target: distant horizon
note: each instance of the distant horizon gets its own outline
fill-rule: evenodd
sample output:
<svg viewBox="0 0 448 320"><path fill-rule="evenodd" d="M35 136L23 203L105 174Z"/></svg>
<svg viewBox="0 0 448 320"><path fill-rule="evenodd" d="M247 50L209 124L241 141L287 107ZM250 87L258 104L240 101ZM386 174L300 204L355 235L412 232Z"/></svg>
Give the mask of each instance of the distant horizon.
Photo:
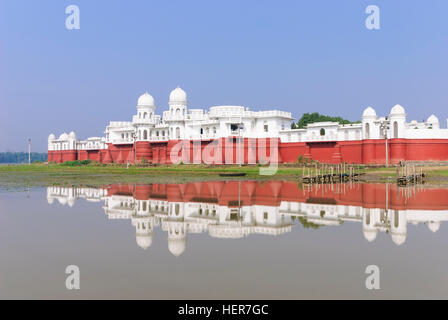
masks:
<svg viewBox="0 0 448 320"><path fill-rule="evenodd" d="M281 2L248 0L243 2L234 0L218 3L202 0L185 2L173 0L153 3L141 0L130 2L78 1L38 2L18 0L0 2L0 151L26 152L28 138L32 138L32 152L47 152L47 135L75 131L78 137L102 136L109 121L130 121L136 110L137 98L146 91L154 96L158 114L167 109L169 92L180 85L187 93L190 107L207 109L215 105L243 105L255 110L276 109L291 112L296 121L305 113L318 112L325 115L338 116L351 121L360 120L363 110L371 105L379 116L386 116L396 103L407 109L408 121L427 119L432 113L438 117L442 127L446 129L448 116L446 77L448 73L448 25L445 21L448 1L434 0L429 4L400 0L391 2L386 0L368 1L286 1ZM381 11L381 26L379 30L368 30L365 25L367 5L377 5ZM66 29L66 7L73 4L80 7L80 30Z"/></svg>

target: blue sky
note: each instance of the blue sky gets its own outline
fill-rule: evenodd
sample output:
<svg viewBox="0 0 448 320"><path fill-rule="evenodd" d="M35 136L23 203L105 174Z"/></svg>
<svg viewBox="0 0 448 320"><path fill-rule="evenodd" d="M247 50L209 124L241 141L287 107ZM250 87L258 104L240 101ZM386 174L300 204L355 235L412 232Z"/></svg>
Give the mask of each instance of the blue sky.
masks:
<svg viewBox="0 0 448 320"><path fill-rule="evenodd" d="M191 106L207 108L213 105L236 104L258 109L276 108L289 111L298 119L304 112L317 112L358 120L364 108L371 104L381 116L387 114L394 104L400 103L407 109L408 119L422 120L435 113L445 128L448 115L448 62L448 0L417 1L307 0L302 1L226 0L151 1L31 0L0 0L0 151L25 151L27 137L33 138L33 151L46 151L47 136L52 132L57 135L74 130L80 138L102 135L109 120L128 121L134 113L138 96L147 89L154 97L160 113L166 109L170 91L179 85L186 90ZM381 9L381 30L370 31L365 28L365 8L373 3ZM82 29L70 31L65 28L65 7L71 4L79 5Z"/></svg>

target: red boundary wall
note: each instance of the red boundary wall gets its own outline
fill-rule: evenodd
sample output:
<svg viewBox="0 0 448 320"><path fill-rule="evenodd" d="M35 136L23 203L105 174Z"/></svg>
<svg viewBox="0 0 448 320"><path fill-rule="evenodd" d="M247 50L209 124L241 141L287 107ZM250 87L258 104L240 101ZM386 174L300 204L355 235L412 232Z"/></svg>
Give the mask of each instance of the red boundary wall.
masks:
<svg viewBox="0 0 448 320"><path fill-rule="evenodd" d="M298 161L299 157L315 160L324 163L337 163L384 164L386 160L386 140L335 141L321 142L282 142L278 139L260 139L242 138L240 145L238 137L230 137L213 140L203 140L199 141L185 140L173 140L162 142L154 142L140 141L135 144L121 145L108 144L108 149L100 150L64 150L48 152L48 161L60 162L88 159L103 163L131 163L143 161L161 164L182 163L235 164L240 163L251 164L266 162L293 163ZM448 161L448 139L389 139L387 145L389 163L395 164L401 161ZM276 157L272 152L278 145L278 152ZM244 159L240 162L240 155Z"/></svg>

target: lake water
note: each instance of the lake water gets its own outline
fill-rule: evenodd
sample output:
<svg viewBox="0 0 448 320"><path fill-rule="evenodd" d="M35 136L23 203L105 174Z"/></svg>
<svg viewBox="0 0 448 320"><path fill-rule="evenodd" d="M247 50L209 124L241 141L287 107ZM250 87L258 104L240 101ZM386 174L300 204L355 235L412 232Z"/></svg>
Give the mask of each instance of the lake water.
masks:
<svg viewBox="0 0 448 320"><path fill-rule="evenodd" d="M291 299L314 298L334 299L356 298L365 299L388 298L448 298L448 257L445 250L448 240L448 189L427 187L401 188L391 184L353 184L304 187L289 181L211 181L180 184L116 184L97 188L57 186L33 189L29 192L0 191L0 298L60 298L64 299L91 298L178 299ZM66 290L66 271L68 265L78 265L80 273L80 290ZM366 266L378 265L380 290L366 289Z"/></svg>

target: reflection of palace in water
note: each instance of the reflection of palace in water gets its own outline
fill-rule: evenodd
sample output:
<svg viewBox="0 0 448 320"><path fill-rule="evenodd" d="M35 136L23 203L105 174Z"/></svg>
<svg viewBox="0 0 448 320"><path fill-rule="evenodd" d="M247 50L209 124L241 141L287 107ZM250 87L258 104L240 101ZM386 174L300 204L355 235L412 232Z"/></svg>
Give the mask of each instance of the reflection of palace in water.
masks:
<svg viewBox="0 0 448 320"><path fill-rule="evenodd" d="M240 238L253 234L278 235L290 232L295 221L299 221L304 227L313 228L324 226L340 225L344 222L361 222L364 236L370 242L376 239L378 231L390 233L394 243L401 246L406 240L407 224L426 224L431 231L435 232L439 229L441 221L448 221L448 189L426 188L403 189L391 184L355 184L302 187L295 182L271 181L214 181L188 183L184 184L112 185L101 188L84 188L48 187L47 198L50 205L56 199L62 204L72 206L77 198L84 198L88 201L104 201L104 210L109 219L130 219L136 230L136 240L138 245L145 249L151 245L155 226L160 226L168 235L168 246L171 253L176 256L182 254L186 247L186 238L188 233L208 233L211 237L224 238Z"/></svg>

